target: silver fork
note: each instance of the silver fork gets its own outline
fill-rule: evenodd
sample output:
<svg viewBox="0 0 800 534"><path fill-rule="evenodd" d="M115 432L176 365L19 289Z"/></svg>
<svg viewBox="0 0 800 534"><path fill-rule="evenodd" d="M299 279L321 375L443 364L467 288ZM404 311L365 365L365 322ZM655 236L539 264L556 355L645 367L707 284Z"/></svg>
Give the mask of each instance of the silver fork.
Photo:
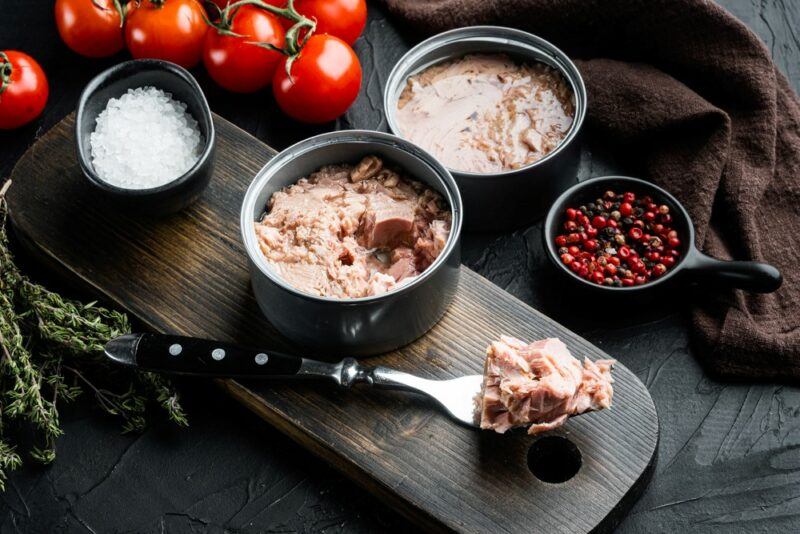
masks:
<svg viewBox="0 0 800 534"><path fill-rule="evenodd" d="M116 363L145 370L172 374L206 376L220 378L274 379L319 379L331 381L347 389L356 384L365 384L376 388L406 391L421 394L435 400L454 420L471 427L478 427L475 415L475 398L480 391L482 375L470 375L448 380L430 380L383 366L365 367L352 358L346 358L337 363L329 363L272 351L250 348L204 339L156 334L128 334L111 340L105 347L105 355Z"/></svg>

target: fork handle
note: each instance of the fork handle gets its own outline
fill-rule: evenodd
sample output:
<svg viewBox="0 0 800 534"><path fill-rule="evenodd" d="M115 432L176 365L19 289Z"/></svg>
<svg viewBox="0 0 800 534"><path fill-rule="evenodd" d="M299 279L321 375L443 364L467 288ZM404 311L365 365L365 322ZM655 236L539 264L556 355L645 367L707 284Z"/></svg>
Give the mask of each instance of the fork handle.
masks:
<svg viewBox="0 0 800 534"><path fill-rule="evenodd" d="M144 370L170 374L224 378L274 379L312 378L332 380L340 386L349 387L359 383L378 388L389 389L418 390L421 384L426 381L412 375L384 367L364 367L351 357L336 363L323 362L274 351L270 351L200 338L147 333L143 334L127 334L111 340L105 347L106 356L117 363Z"/></svg>
<svg viewBox="0 0 800 534"><path fill-rule="evenodd" d="M106 356L120 364L146 370L171 374L229 378L235 377L268 378L297 376L305 359L292 355L198 338L147 333L149 334L127 334L112 340L106 345L105 352Z"/></svg>

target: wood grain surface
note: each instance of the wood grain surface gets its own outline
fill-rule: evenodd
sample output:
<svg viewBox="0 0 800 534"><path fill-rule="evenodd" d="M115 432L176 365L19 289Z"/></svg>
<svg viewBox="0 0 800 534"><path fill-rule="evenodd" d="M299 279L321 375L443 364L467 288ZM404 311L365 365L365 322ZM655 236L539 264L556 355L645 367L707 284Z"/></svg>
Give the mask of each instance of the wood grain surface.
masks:
<svg viewBox="0 0 800 534"><path fill-rule="evenodd" d="M566 437L580 449L584 463L577 475L562 484L543 483L526 469L528 450L535 439L519 433L502 436L467 429L452 422L429 403L413 396L362 389L346 392L318 384L280 384L223 382L225 389L263 418L397 508L409 518L428 527L472 532L501 531L581 532L610 529L643 488L649 476L658 441L658 420L650 395L634 374L620 364L615 371L615 408L571 420L558 434ZM217 116L218 161L212 184L198 203L182 213L157 220L121 210L97 194L79 171L74 155L71 115L35 143L14 168L8 200L15 232L51 265L125 309L156 331L220 339L302 352L277 335L261 315L250 290L245 255L239 241L238 220L240 201L252 177L274 152L269 147ZM550 336L561 337L577 357L606 358L607 354L465 267L457 298L442 321L420 340L398 351L369 359L370 363L390 366L437 379L480 372L486 343L504 333L530 340Z"/></svg>

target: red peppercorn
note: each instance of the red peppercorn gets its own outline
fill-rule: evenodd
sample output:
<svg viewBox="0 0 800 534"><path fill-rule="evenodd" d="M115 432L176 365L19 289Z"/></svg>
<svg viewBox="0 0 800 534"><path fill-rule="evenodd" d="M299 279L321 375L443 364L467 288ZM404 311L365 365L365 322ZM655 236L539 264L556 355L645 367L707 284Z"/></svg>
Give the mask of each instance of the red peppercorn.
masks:
<svg viewBox="0 0 800 534"><path fill-rule="evenodd" d="M655 202L647 195L638 200L631 190L620 194L608 190L603 197L588 201L586 205L581 207L566 208L563 222L566 232L556 237L555 241L560 259L577 275L601 285L629 287L646 283L652 279L666 274L680 259L681 236L670 225L672 218L668 205Z"/></svg>

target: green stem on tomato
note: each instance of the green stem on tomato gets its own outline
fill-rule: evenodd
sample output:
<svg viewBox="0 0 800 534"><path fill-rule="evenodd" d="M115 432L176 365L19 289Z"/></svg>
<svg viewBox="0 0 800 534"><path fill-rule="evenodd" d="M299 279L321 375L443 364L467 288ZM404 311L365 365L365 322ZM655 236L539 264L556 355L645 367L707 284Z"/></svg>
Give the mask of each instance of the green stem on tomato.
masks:
<svg viewBox="0 0 800 534"><path fill-rule="evenodd" d="M11 76L13 71L13 67L5 52L0 52L0 95L7 89L11 82Z"/></svg>
<svg viewBox="0 0 800 534"><path fill-rule="evenodd" d="M288 0L286 8L280 8L266 3L261 0L240 0L229 4L220 11L220 20L219 25L213 25L223 32L231 32L232 19L239 8L246 5L251 5L295 22L287 31L285 37L285 45L282 49L271 44L257 41L248 41L248 43L278 52L287 56L286 69L287 74L291 79L291 66L299 55L303 46L313 33L316 28L316 21L300 14L294 7L294 0Z"/></svg>
<svg viewBox="0 0 800 534"><path fill-rule="evenodd" d="M120 23L119 27L122 28L127 14L127 6L128 0L112 0L113 5L113 9L119 14L120 18ZM103 11L109 10L110 9L102 5L96 0L92 0L92 4L97 8Z"/></svg>

